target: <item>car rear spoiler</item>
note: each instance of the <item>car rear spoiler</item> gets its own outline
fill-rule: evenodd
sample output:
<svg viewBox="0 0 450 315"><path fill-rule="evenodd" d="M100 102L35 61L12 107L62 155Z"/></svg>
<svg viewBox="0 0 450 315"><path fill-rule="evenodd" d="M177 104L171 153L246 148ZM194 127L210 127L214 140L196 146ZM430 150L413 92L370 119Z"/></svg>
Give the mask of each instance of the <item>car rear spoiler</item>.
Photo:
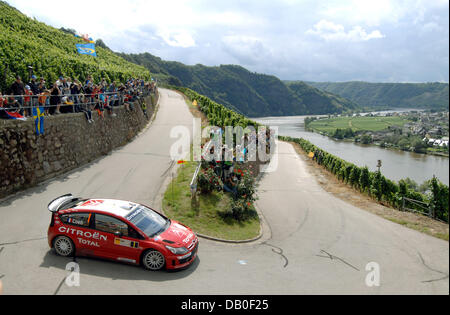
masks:
<svg viewBox="0 0 450 315"><path fill-rule="evenodd" d="M59 197L52 201L48 206L48 210L53 213L57 213L60 210L66 205L68 204L76 201L80 199L78 198L73 198L75 197L71 194L67 194Z"/></svg>

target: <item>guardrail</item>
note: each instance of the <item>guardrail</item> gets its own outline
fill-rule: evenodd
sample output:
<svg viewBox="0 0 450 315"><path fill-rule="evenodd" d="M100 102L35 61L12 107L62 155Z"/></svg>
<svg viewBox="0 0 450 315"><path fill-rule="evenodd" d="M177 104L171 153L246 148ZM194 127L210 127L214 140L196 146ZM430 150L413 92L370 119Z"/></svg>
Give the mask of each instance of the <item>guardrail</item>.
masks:
<svg viewBox="0 0 450 315"><path fill-rule="evenodd" d="M432 205L416 200L404 197L402 199L402 206L401 210L404 212L410 212L419 214L427 216L432 219L445 223L449 223L436 218L435 211L435 210ZM421 211L416 209L408 208L407 206L407 202L408 202L415 206L424 210L425 211Z"/></svg>
<svg viewBox="0 0 450 315"><path fill-rule="evenodd" d="M192 180L190 185L192 198L194 198L196 193L197 193L198 187L197 181L198 175L200 171L201 167L201 162L200 162L195 172Z"/></svg>

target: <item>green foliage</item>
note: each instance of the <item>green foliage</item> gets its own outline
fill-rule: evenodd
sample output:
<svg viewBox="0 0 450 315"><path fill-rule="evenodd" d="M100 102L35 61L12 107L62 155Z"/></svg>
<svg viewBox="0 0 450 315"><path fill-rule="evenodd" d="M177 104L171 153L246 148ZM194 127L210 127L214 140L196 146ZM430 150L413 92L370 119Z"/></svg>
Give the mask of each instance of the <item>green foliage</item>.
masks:
<svg viewBox="0 0 450 315"><path fill-rule="evenodd" d="M122 82L131 77L150 79L150 72L143 67L131 63L119 57L108 49L97 47L97 58L90 56L77 54L76 44L84 42L72 35L73 30L59 30L27 17L1 0L0 2L0 89L4 91L11 85L14 80L15 75L20 75L27 82L29 74L27 66L33 66L35 75L44 77L49 82L54 82L61 75L84 80L88 75L92 75L95 81L100 81L103 77L110 81L116 80Z"/></svg>
<svg viewBox="0 0 450 315"><path fill-rule="evenodd" d="M345 139L352 138L356 135L355 134L351 128L346 128L348 129L336 129L334 133L333 132L333 137L336 139L341 140Z"/></svg>
<svg viewBox="0 0 450 315"><path fill-rule="evenodd" d="M225 218L230 217L237 221L242 222L246 221L251 220L257 217L257 213L250 203L245 201L246 200L241 200L237 199L239 200L233 200L231 208L229 211L223 213L222 216Z"/></svg>
<svg viewBox="0 0 450 315"><path fill-rule="evenodd" d="M219 176L217 176L213 169L209 168L205 168L207 169L202 169L202 172L199 174L198 179L198 186L202 194L209 194L213 192L219 190L219 191L222 189L223 185L222 181Z"/></svg>
<svg viewBox="0 0 450 315"><path fill-rule="evenodd" d="M339 95L362 106L366 107L382 109L389 108L425 108L439 110L449 110L449 83L421 83L417 84L379 83L354 82L338 83L322 83L306 82L310 85L321 90Z"/></svg>
<svg viewBox="0 0 450 315"><path fill-rule="evenodd" d="M242 115L235 112L220 104L213 101L207 97L200 94L190 89L182 87L171 87L183 93L192 101L196 100L198 104L199 108L207 117L211 125L223 128L229 126L234 126L232 127L240 126L244 128L249 127L253 127L256 129L259 125L255 122L249 119Z"/></svg>
<svg viewBox="0 0 450 315"><path fill-rule="evenodd" d="M342 97L328 92L319 90L303 82L288 82L285 83L298 99L307 105L309 113L321 115L326 114L340 114L360 109L358 105Z"/></svg>
<svg viewBox="0 0 450 315"><path fill-rule="evenodd" d="M448 222L448 210L449 187L441 183L435 178L431 181L432 195L428 196L420 192L417 184L408 179L399 181L398 184L385 178L380 172L370 172L368 167L361 168L328 153L315 146L307 140L288 137L280 137L281 140L297 143L307 153L314 152L314 161L325 168L336 176L342 181L367 194L381 202L385 202L398 209L402 209L402 197L404 197L428 204L434 207L436 218ZM411 205L412 208L418 211L424 212L424 209L416 205Z"/></svg>
<svg viewBox="0 0 450 315"><path fill-rule="evenodd" d="M431 181L432 195L432 199L431 204L434 209L436 217L448 223L449 216L448 218L449 212L449 187L445 185L438 181L435 176Z"/></svg>
<svg viewBox="0 0 450 315"><path fill-rule="evenodd" d="M370 145L369 144L373 143L373 139L371 135L366 134L361 137L361 143L366 145Z"/></svg>

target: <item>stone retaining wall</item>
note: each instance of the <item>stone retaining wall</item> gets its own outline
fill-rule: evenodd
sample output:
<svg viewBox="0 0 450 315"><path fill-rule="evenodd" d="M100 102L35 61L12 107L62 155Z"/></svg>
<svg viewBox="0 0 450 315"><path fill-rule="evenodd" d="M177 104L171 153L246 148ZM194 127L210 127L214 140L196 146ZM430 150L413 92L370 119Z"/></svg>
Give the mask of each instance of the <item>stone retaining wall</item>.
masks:
<svg viewBox="0 0 450 315"><path fill-rule="evenodd" d="M138 105L129 113L124 107L115 108L116 117L111 117L107 111L103 117L99 117L97 113L93 113L95 122L91 124L87 121L84 114L67 114L49 117L45 117L45 134L40 136L36 135L34 119L28 119L28 121L0 120L0 199L15 192L32 187L40 183L91 162L100 157L106 155L115 149L129 143L149 122ZM156 97L147 97L148 110L148 116L151 117L154 111Z"/></svg>

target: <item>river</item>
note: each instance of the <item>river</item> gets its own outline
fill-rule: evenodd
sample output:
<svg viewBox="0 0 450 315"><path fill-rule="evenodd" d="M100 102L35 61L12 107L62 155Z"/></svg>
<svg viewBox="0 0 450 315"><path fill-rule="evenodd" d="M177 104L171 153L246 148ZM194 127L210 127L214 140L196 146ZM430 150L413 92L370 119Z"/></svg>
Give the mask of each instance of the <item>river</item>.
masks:
<svg viewBox="0 0 450 315"><path fill-rule="evenodd" d="M385 149L375 146L370 146L335 140L317 133L310 132L305 129L304 119L308 116L294 116L292 117L280 117L258 118L254 120L262 124L274 127L278 127L280 136L287 136L306 139L322 149L345 160L361 167L368 166L372 171L376 171L378 160L382 160L382 173L388 178L395 181L399 181L408 177L420 184L430 179L435 175L440 181L449 186L449 158L444 157L420 154L389 149Z"/></svg>

